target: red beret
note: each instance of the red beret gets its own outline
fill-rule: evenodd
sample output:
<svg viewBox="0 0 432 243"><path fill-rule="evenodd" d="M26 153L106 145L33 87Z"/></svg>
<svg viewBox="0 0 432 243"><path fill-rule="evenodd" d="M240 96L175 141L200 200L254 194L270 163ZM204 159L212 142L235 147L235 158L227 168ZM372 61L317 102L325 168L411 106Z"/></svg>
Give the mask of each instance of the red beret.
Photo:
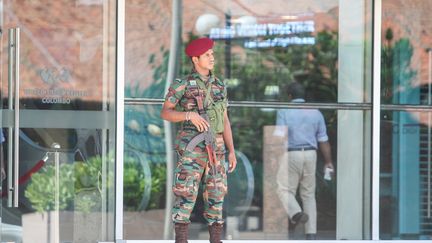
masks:
<svg viewBox="0 0 432 243"><path fill-rule="evenodd" d="M214 41L206 37L205 37L203 38L196 39L192 41L186 46L185 51L186 55L190 57L199 56L203 54L214 46Z"/></svg>

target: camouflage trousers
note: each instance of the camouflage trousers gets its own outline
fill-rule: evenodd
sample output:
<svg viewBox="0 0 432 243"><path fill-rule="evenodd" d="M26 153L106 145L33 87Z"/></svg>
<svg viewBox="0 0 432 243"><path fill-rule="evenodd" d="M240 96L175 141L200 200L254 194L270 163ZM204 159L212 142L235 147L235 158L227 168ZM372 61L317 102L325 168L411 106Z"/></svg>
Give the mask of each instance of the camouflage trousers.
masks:
<svg viewBox="0 0 432 243"><path fill-rule="evenodd" d="M173 192L176 197L172 212L172 219L174 223L189 223L191 213L194 207L198 194L200 183L203 187L204 213L204 217L209 225L216 223L223 223L222 211L223 207L224 197L227 192L227 179L225 163L224 146L221 134L216 135L216 154L217 160L215 165L209 164L208 155L203 146L197 146L193 152L178 149L180 158L174 171L174 177ZM189 134L182 134L181 131L178 137L186 141Z"/></svg>

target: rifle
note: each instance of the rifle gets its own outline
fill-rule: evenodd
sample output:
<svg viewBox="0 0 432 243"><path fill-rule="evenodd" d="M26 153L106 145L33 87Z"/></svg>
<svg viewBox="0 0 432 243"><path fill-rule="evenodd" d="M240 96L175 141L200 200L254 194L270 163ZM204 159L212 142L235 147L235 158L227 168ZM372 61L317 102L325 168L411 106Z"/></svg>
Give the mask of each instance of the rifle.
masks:
<svg viewBox="0 0 432 243"><path fill-rule="evenodd" d="M186 150L192 152L196 146L200 143L204 141L209 160L210 163L214 165L216 164L216 154L214 148L215 142L215 138L213 134L210 130L208 130L203 132L199 134L192 138L190 142L186 145ZM207 114L199 114L208 122L209 122Z"/></svg>
<svg viewBox="0 0 432 243"><path fill-rule="evenodd" d="M213 174L215 174L216 157L215 148L214 150L215 144L215 139L214 135L211 131L211 129L206 130L208 131L204 131L192 138L190 142L186 145L186 150L192 152L197 145L203 141L204 141L209 160L209 161L213 166ZM205 110L203 104L203 94L202 90L198 90L198 94L195 98L197 102L198 110L198 112L202 118L203 118L210 124L209 118L208 115ZM210 96L210 93L206 94Z"/></svg>

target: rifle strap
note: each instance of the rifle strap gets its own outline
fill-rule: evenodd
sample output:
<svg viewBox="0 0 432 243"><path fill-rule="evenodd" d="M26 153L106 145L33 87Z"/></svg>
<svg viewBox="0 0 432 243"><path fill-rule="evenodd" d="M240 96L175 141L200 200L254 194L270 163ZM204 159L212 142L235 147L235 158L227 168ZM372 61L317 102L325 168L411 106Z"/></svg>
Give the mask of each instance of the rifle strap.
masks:
<svg viewBox="0 0 432 243"><path fill-rule="evenodd" d="M203 107L208 107L214 103L213 97L211 95L212 82L212 78L211 76L207 84L207 85L202 81L201 80L197 81L193 77L189 76L188 81L187 89L189 89L194 96L197 102L199 113L201 114L205 113L205 108ZM202 100L204 96L205 94L205 97L204 101ZM205 93L202 92L205 91Z"/></svg>
<svg viewBox="0 0 432 243"><path fill-rule="evenodd" d="M207 88L206 91L206 97L204 103L205 105L206 103L206 107L208 107L213 104L214 104L214 101L211 95L212 81L213 81L211 76L208 81L208 82L207 86L209 87L206 87L205 86L201 88L205 89L203 88Z"/></svg>
<svg viewBox="0 0 432 243"><path fill-rule="evenodd" d="M197 91L198 95L195 96L196 102L197 100L198 112L200 114L204 114L205 112L204 106L203 103L203 91L199 89Z"/></svg>

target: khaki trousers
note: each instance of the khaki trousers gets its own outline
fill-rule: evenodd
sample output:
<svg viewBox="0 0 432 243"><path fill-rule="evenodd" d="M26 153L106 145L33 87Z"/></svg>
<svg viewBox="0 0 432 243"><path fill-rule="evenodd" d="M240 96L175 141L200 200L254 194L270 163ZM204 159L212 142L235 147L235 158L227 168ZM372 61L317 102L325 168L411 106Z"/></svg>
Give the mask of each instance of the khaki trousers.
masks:
<svg viewBox="0 0 432 243"><path fill-rule="evenodd" d="M305 151L295 151L285 152L281 158L277 178L278 190L277 188L278 195L290 219L297 213L302 211L308 215L309 219L305 225L305 234L316 234L316 226L317 218L315 192L315 188L316 181L315 176L317 155L316 150L307 150ZM297 189L299 189L299 193L303 204L303 211L295 198Z"/></svg>

